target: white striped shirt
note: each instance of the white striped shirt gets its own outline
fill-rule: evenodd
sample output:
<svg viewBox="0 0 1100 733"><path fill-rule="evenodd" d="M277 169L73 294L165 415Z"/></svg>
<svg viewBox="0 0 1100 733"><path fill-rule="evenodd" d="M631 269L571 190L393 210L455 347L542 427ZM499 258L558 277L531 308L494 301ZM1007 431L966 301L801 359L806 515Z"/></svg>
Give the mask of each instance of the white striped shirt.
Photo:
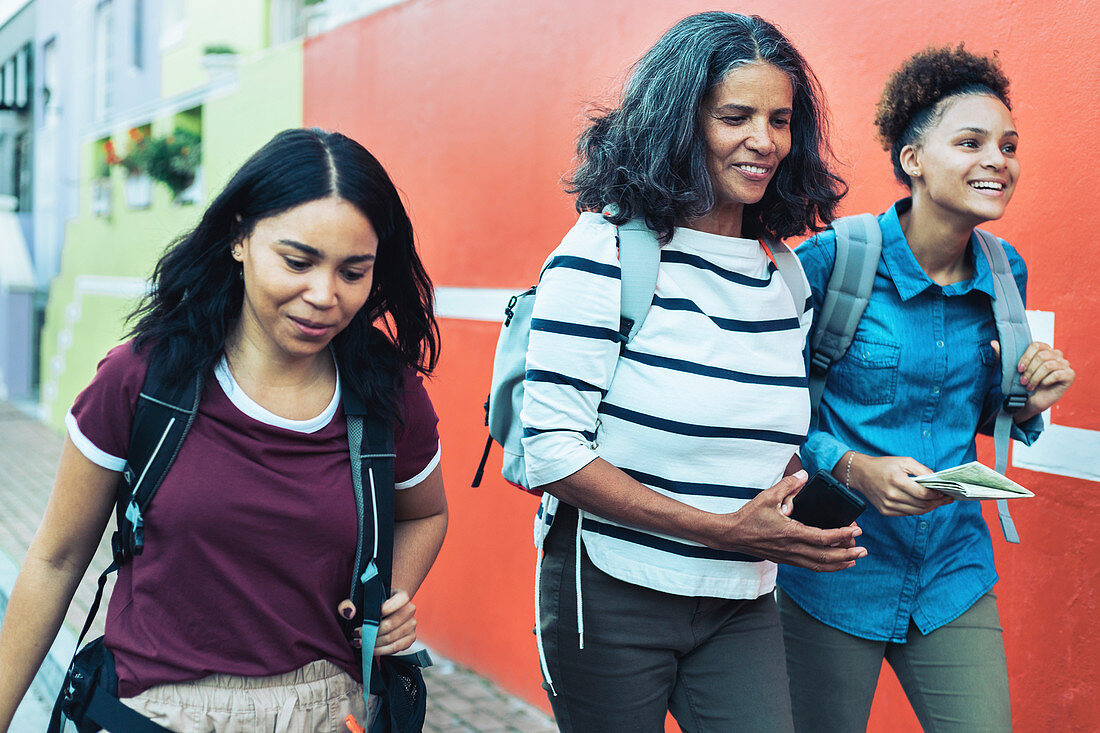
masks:
<svg viewBox="0 0 1100 733"><path fill-rule="evenodd" d="M810 412L803 349L813 314L804 306L797 309L783 280L758 242L677 228L670 243L662 248L655 296L643 326L620 355L620 272L614 227L597 214L586 212L548 259L537 290L528 354L523 413L525 462L532 488L568 477L599 456L653 490L708 512L732 513L761 491L775 484L805 436ZM616 578L674 595L754 599L774 588L775 564L741 554L716 550L680 538L634 528L585 512L582 538L593 564ZM536 540L540 542L558 501L546 496L536 522Z"/></svg>

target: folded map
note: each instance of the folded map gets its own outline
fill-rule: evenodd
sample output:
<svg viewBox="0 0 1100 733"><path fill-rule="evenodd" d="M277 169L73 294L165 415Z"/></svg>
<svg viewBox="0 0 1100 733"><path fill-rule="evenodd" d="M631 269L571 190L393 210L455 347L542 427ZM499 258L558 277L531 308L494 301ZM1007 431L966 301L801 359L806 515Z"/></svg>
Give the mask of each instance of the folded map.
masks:
<svg viewBox="0 0 1100 733"><path fill-rule="evenodd" d="M1001 499L1031 497L1035 496L1032 492L979 462L973 462L929 474L913 477L914 481L925 487L962 499Z"/></svg>

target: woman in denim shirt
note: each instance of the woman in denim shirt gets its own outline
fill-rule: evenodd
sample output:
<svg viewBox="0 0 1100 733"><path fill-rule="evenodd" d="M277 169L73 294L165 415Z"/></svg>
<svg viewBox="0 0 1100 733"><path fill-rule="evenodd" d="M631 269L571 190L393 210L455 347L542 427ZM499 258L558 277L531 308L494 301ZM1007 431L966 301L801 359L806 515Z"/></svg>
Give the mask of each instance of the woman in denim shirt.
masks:
<svg viewBox="0 0 1100 733"><path fill-rule="evenodd" d="M821 404L819 426L811 430L800 455L808 471L824 469L865 496L872 507L859 519L869 556L846 573L821 575L785 565L779 569L780 603L797 731L864 731L883 658L894 668L925 730L1011 730L1011 721L1003 638L992 588L997 580L989 532L978 502L960 502L916 484L911 477L975 460L974 433L989 432L1001 401L999 355L991 304L993 280L986 257L978 255L973 227L1002 217L1021 171L1015 152L1018 140L1007 97L1008 81L993 58L972 55L961 47L918 52L890 79L879 102L876 126L892 160L896 176L912 193L878 217L884 245L870 300L847 354L831 369ZM1061 353L1038 341L1029 345L1018 366L1029 403L1014 415L1013 438L1031 444L1043 427L1039 413L1056 403L1075 377ZM835 235L827 230L797 249L811 286L815 314L819 313L835 259ZM1022 296L1026 285L1026 266L1013 247L1004 245Z"/></svg>

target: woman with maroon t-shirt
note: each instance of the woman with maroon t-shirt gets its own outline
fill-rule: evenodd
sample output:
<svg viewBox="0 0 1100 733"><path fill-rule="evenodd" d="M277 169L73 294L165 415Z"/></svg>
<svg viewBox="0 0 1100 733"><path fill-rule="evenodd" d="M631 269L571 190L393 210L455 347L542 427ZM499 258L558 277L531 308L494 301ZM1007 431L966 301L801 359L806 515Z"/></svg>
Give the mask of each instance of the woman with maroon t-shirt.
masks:
<svg viewBox="0 0 1100 733"><path fill-rule="evenodd" d="M340 386L371 397L367 408L395 424L395 500L393 594L385 603L374 655L406 650L415 639L413 596L439 552L447 522L435 413L417 372L429 373L439 353L430 282L415 250L410 221L386 172L364 148L343 135L313 129L284 131L251 157L212 203L195 230L181 238L156 265L151 293L137 311L133 339L109 352L66 418L68 434L49 506L17 579L0 637L0 732L5 730L47 650L110 517L119 473L125 464L134 409L149 363L167 364L169 382L207 374L198 415L158 493L144 531L144 553L120 570L106 621L105 645L114 655L123 702L169 729L231 731L343 731L346 714L367 720L355 653L344 634L341 617L355 614L345 597L353 568L358 526ZM373 327L384 322L388 336Z"/></svg>

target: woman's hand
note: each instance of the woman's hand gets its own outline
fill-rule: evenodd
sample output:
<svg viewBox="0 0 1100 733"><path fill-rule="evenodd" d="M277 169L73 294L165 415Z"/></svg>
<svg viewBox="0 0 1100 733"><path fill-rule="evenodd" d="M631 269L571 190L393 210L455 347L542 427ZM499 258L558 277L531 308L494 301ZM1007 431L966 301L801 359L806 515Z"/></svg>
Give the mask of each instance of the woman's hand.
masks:
<svg viewBox="0 0 1100 733"><path fill-rule="evenodd" d="M866 549L856 546L855 540L862 532L855 524L843 528L826 530L804 525L789 518L794 499L808 477L805 471L799 470L795 474L784 477L779 483L763 491L732 515L727 515L735 524L730 530L730 548L776 562L807 568L819 572L829 572L841 570L854 566L857 559L866 556Z"/></svg>
<svg viewBox="0 0 1100 733"><path fill-rule="evenodd" d="M929 469L910 457L888 456L874 458L860 453L854 453L851 462L850 487L859 491L883 516L901 516L922 514L954 501L952 497L937 491L924 487L912 480L911 476L932 473ZM847 457L842 457L833 472L834 476L843 482L847 480Z"/></svg>
<svg viewBox="0 0 1100 733"><path fill-rule="evenodd" d="M381 610L381 619L373 653L375 657L395 654L409 648L416 639L415 607L406 591L396 589L383 604ZM346 599L338 605L338 613L347 620L354 617L356 610L354 604ZM359 648L362 644L362 631L360 626L353 630L352 646Z"/></svg>
<svg viewBox="0 0 1100 733"><path fill-rule="evenodd" d="M374 656L383 656L397 653L409 648L416 639L416 631L415 606L406 592L398 589L385 602L382 607L382 618L374 650Z"/></svg>
<svg viewBox="0 0 1100 733"><path fill-rule="evenodd" d="M1054 349L1046 343L1035 341L1028 346L1017 365L1017 371L1020 375L1020 384L1024 386L1029 393L1027 404L1013 415L1014 421L1020 424L1055 404L1066 392L1075 379L1075 373L1061 351ZM999 358L1000 352L1000 343L992 340L991 344Z"/></svg>
<svg viewBox="0 0 1100 733"><path fill-rule="evenodd" d="M806 482L807 474L803 469L780 480L776 485L764 490L734 513L717 513L701 510L649 489L600 457L571 475L540 488L579 509L627 524L691 540L710 548L748 554L760 558L821 571L837 571L853 566L856 560L866 555L866 549L854 545L860 530L854 524L845 528L825 530L807 526L788 518L790 500Z"/></svg>

